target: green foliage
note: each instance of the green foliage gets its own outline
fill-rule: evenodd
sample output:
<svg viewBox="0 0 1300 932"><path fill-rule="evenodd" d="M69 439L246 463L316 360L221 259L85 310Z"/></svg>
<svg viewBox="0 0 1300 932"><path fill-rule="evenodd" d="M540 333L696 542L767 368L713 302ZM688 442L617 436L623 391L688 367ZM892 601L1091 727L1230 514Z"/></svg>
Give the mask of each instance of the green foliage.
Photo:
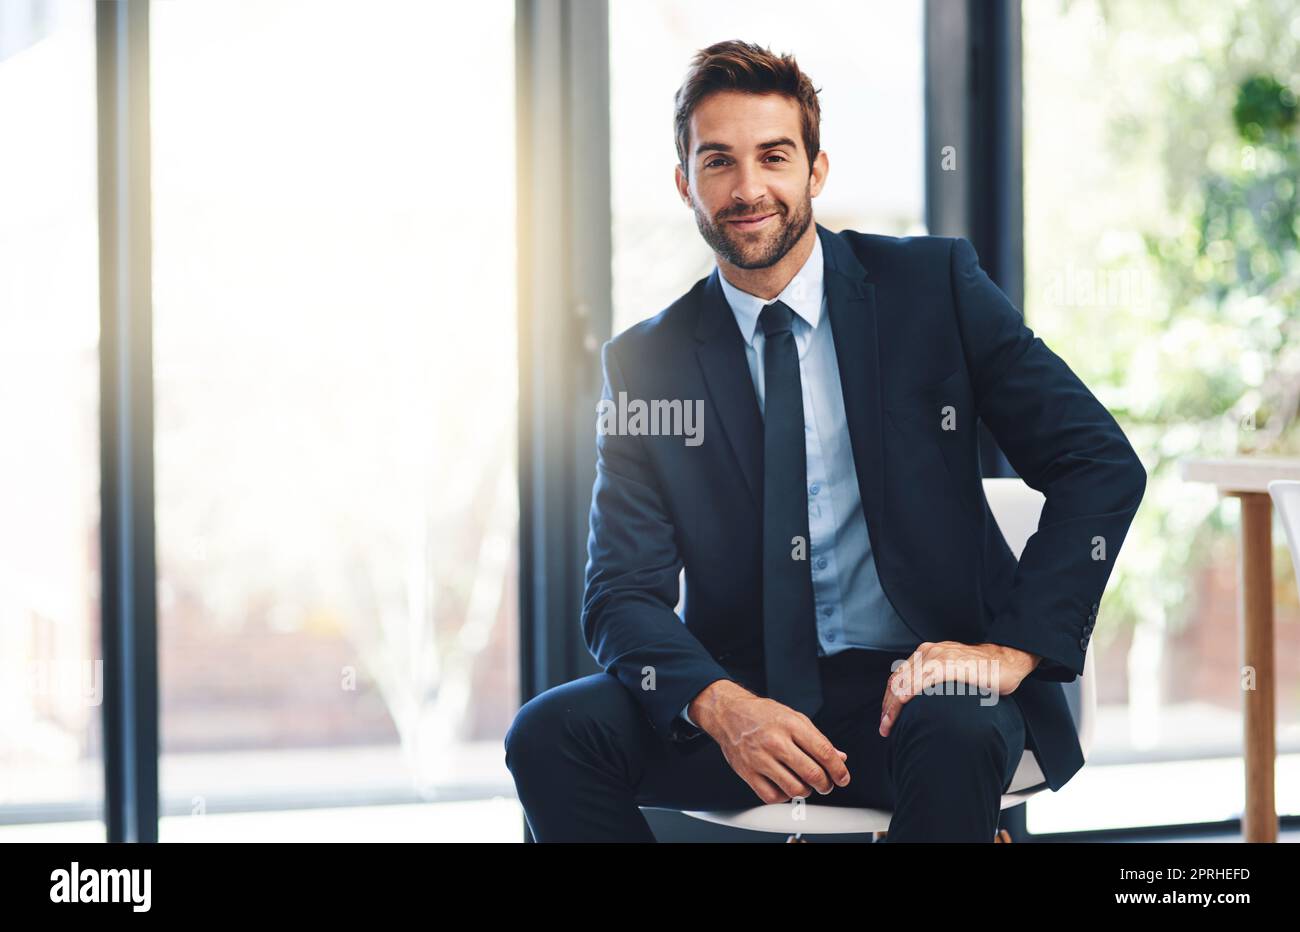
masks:
<svg viewBox="0 0 1300 932"><path fill-rule="evenodd" d="M1145 434L1156 437L1168 423L1195 424L1208 444L1178 450L1179 456L1262 452L1277 453L1293 450L1300 369L1293 347L1300 320L1300 253L1298 246L1300 155L1295 94L1277 75L1292 79L1300 70L1292 26L1296 14L1289 4L1256 2L1235 4L1220 46L1203 51L1212 81L1180 81L1174 73L1166 85L1170 144L1190 151L1166 150L1165 169L1169 175L1173 228L1148 232L1145 239L1169 299L1167 326L1195 333L1219 344L1219 352L1198 355L1194 366L1171 363L1164 369L1159 400L1144 413ZM1158 571L1193 578L1230 532L1217 510L1190 546L1175 548L1190 561L1181 566L1162 560ZM1165 527L1174 519L1160 510L1182 507L1174 498L1154 505L1146 517ZM1178 481L1174 461L1160 458L1160 479ZM1216 436L1229 442L1215 447Z"/></svg>
<svg viewBox="0 0 1300 932"><path fill-rule="evenodd" d="M1183 481L1179 462L1191 457L1300 453L1300 340L1300 113L1300 11L1292 0L1157 0L1138 4L1077 1L1047 9L1026 4L1027 247L1030 268L1054 269L1067 262L1138 270L1152 278L1151 301L1083 307L1032 305L1036 282L1027 282L1027 310L1038 331L1061 350L1115 415L1148 469L1148 489L1107 591L1107 618L1133 622L1143 618L1181 624L1205 561L1230 555L1236 504L1221 504L1211 489ZM1037 140L1045 130L1074 134L1078 158L1064 167L1047 163L1032 150L1064 151ZM1136 231L1139 250L1105 250L1108 241L1125 241ZM1089 95L1063 96L1084 85Z"/></svg>
<svg viewBox="0 0 1300 932"><path fill-rule="evenodd" d="M1239 133L1247 143L1262 144L1276 139L1285 142L1296 121L1297 112L1295 96L1288 88L1269 75L1255 75L1242 83L1233 110L1233 119Z"/></svg>

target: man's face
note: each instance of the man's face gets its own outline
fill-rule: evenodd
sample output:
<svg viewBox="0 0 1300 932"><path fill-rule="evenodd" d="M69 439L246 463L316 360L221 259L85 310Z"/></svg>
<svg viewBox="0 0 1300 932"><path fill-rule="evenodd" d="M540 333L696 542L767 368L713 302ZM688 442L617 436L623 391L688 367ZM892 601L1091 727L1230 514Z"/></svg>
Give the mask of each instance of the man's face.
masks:
<svg viewBox="0 0 1300 932"><path fill-rule="evenodd" d="M726 91L711 94L698 104L692 115L688 160L690 167L689 180L678 165L677 180L680 195L691 205L701 235L719 257L741 269L758 269L773 266L800 240L812 221L811 199L819 194L828 168L824 151L818 154L811 172L803 143L799 107L794 99L776 94L758 95Z"/></svg>

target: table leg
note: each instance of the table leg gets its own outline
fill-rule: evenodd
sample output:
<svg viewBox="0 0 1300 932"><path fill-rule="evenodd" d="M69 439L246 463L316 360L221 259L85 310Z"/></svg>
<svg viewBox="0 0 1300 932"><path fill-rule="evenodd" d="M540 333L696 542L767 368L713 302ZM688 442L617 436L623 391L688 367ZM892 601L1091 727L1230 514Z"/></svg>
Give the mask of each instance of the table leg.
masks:
<svg viewBox="0 0 1300 932"><path fill-rule="evenodd" d="M1274 783L1276 757L1274 619L1271 531L1272 511L1271 499L1267 493L1240 493L1241 509L1240 603L1243 665L1254 670L1253 689L1244 689L1245 809L1243 819L1243 839L1247 842L1276 842L1278 829Z"/></svg>

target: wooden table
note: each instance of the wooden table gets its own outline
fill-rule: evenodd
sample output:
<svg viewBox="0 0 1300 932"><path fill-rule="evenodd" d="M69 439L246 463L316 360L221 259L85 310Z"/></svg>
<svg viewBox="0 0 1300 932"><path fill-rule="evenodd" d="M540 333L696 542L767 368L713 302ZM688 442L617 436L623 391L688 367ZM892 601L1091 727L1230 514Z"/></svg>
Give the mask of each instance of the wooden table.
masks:
<svg viewBox="0 0 1300 932"><path fill-rule="evenodd" d="M1243 816L1243 839L1248 842L1276 842L1278 829L1274 782L1276 755L1274 613L1271 535L1272 503L1266 487L1271 480L1300 480L1300 459L1256 456L1185 461L1181 465L1184 480L1214 484L1220 493L1241 499L1241 545L1239 575L1239 610L1242 629L1242 664L1255 670L1254 689L1245 689L1244 706L1245 809Z"/></svg>

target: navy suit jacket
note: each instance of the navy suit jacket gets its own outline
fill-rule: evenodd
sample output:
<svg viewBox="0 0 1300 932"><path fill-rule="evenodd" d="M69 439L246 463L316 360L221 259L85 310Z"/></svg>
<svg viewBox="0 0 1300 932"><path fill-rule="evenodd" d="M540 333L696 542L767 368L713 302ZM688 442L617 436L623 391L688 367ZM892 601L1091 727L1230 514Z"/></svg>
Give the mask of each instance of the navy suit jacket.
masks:
<svg viewBox="0 0 1300 932"><path fill-rule="evenodd" d="M1056 791L1084 764L1062 684L1080 675L1104 587L1145 488L1146 472L1115 420L1065 363L1025 325L1019 312L980 267L973 247L964 238L833 233L818 224L825 260L825 284L855 467L877 572L886 595L918 640L1002 643L1043 657L1014 693L1046 781ZM762 560L763 425L740 334L714 270L672 305L603 344L605 399L703 401L703 442L689 446L681 436L597 432L597 472L592 494L582 629L592 656L634 694L654 729L684 750L705 738L676 716L695 695L718 678L731 678L763 693ZM984 421L1020 478L1046 496L1040 522L1017 562L1001 535L984 496L977 447L976 419ZM681 567L685 566L684 618L676 614Z"/></svg>

